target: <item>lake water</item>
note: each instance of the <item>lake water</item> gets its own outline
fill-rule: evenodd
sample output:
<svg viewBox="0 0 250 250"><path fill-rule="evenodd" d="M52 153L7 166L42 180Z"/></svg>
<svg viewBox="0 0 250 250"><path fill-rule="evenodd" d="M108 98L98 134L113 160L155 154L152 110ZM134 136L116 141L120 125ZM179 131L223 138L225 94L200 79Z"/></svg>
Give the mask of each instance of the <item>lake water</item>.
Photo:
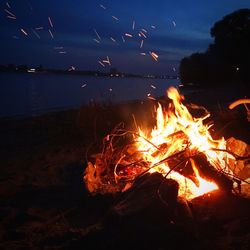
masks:
<svg viewBox="0 0 250 250"><path fill-rule="evenodd" d="M115 103L119 103L137 100L146 100L149 93L154 97L165 96L166 90L169 86L178 86L179 80L171 79L159 79L137 78L102 77L71 75L59 75L43 73L26 73L6 73L0 72L0 117L5 117L23 115L36 115L40 113L55 110L80 107L91 102L106 103L110 102Z"/></svg>

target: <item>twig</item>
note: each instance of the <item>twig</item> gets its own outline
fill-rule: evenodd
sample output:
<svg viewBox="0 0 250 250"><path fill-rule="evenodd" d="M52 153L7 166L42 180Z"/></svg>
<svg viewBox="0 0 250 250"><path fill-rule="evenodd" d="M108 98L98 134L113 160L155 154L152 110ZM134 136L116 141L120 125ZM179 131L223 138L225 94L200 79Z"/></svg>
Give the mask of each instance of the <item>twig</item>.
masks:
<svg viewBox="0 0 250 250"><path fill-rule="evenodd" d="M230 151L224 149L210 148L210 150L224 152L229 154L233 156L235 159L235 160L239 161L237 160L248 160L250 159L250 155L246 156L240 156Z"/></svg>
<svg viewBox="0 0 250 250"><path fill-rule="evenodd" d="M181 151L167 157L156 163L152 166L146 170L142 172L142 173L137 176L138 177L142 176L143 175L149 171L150 170L156 167L157 166L161 165L161 164L166 162L171 159L175 157L185 153L186 149L182 151Z"/></svg>
<svg viewBox="0 0 250 250"><path fill-rule="evenodd" d="M136 131L138 131L138 127L134 114L132 114L133 119Z"/></svg>

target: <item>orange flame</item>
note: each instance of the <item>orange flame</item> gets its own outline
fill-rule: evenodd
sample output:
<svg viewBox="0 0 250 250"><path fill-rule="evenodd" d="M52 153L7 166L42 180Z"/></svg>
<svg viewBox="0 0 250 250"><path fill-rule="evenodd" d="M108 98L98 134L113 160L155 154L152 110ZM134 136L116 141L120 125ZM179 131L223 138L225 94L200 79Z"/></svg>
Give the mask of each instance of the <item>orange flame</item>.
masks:
<svg viewBox="0 0 250 250"><path fill-rule="evenodd" d="M202 178L199 174L197 167L192 159L188 159L191 163L196 179L196 184L190 179L171 169L167 162L161 163L159 164L162 160L176 153L183 151L188 148L190 152L197 153L201 152L206 155L207 159L214 168L218 170L229 171L226 162L226 157L230 157L225 152L213 150L213 149L226 150L226 143L224 139L218 140L213 139L209 132L210 126L202 124L204 120L209 117L209 114L200 118L195 118L191 115L186 106L182 103L183 97L179 93L176 88L172 87L167 91L168 97L174 102L169 107L168 112L164 111L160 103L157 109L156 124L155 128L152 130L149 136L140 128L136 144L139 151L141 151L145 160L150 163L150 172L154 172L156 171L168 176L168 177L176 180L179 184L179 196L183 196L188 199L191 199L216 189L219 189L217 185ZM162 150L160 149L162 145L168 145Z"/></svg>

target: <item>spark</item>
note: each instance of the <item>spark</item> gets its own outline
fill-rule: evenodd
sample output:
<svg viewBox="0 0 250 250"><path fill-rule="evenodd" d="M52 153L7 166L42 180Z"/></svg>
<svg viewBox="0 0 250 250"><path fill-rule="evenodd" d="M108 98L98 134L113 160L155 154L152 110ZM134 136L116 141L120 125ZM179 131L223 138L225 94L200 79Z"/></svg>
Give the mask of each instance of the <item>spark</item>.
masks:
<svg viewBox="0 0 250 250"><path fill-rule="evenodd" d="M34 34L35 34L38 39L40 39L41 38L37 32L33 29L31 29Z"/></svg>
<svg viewBox="0 0 250 250"><path fill-rule="evenodd" d="M49 32L52 39L54 39L53 33L52 33L50 29L48 29Z"/></svg>
<svg viewBox="0 0 250 250"><path fill-rule="evenodd" d="M6 5L10 10L11 8L8 2L6 2Z"/></svg>
<svg viewBox="0 0 250 250"><path fill-rule="evenodd" d="M132 26L132 30L136 29L135 28L135 21L133 21Z"/></svg>
<svg viewBox="0 0 250 250"><path fill-rule="evenodd" d="M154 101L156 100L154 97L150 96L146 97L151 100L155 100Z"/></svg>
<svg viewBox="0 0 250 250"><path fill-rule="evenodd" d="M158 55L154 52L149 52L152 57L155 61L158 61Z"/></svg>
<svg viewBox="0 0 250 250"><path fill-rule="evenodd" d="M76 69L76 67L74 66L69 66L71 67L67 70L70 71L75 71Z"/></svg>
<svg viewBox="0 0 250 250"><path fill-rule="evenodd" d="M106 60L102 60L103 63L107 63L107 64L111 65L109 57L107 55L106 59L107 58Z"/></svg>
<svg viewBox="0 0 250 250"><path fill-rule="evenodd" d="M109 88L109 91L112 92L114 90L111 88Z"/></svg>
<svg viewBox="0 0 250 250"><path fill-rule="evenodd" d="M120 20L115 16L113 16L111 17L117 21Z"/></svg>
<svg viewBox="0 0 250 250"><path fill-rule="evenodd" d="M125 40L123 36L120 37L122 37L122 40L125 44Z"/></svg>
<svg viewBox="0 0 250 250"><path fill-rule="evenodd" d="M87 86L87 84L83 84L81 87L83 88Z"/></svg>
<svg viewBox="0 0 250 250"><path fill-rule="evenodd" d="M93 39L93 41L97 42L95 43L100 43L100 41L96 39Z"/></svg>
<svg viewBox="0 0 250 250"><path fill-rule="evenodd" d="M116 40L112 37L109 38L114 42L116 42Z"/></svg>
<svg viewBox="0 0 250 250"><path fill-rule="evenodd" d="M110 65L111 65L109 57L107 55L107 60L109 64Z"/></svg>
<svg viewBox="0 0 250 250"><path fill-rule="evenodd" d="M140 47L141 49L143 46L144 40L141 40Z"/></svg>
<svg viewBox="0 0 250 250"><path fill-rule="evenodd" d="M9 16L8 14L7 18L11 19L16 20L16 17L14 16Z"/></svg>
<svg viewBox="0 0 250 250"><path fill-rule="evenodd" d="M146 29L142 29L143 32L146 33L147 33L147 30Z"/></svg>
<svg viewBox="0 0 250 250"><path fill-rule="evenodd" d="M146 53L142 52L143 53L139 53L141 54L139 55L146 56Z"/></svg>
<svg viewBox="0 0 250 250"><path fill-rule="evenodd" d="M103 63L106 63L110 65L108 61L106 60L102 60Z"/></svg>
<svg viewBox="0 0 250 250"><path fill-rule="evenodd" d="M139 32L138 35L140 38L142 36Z"/></svg>
<svg viewBox="0 0 250 250"><path fill-rule="evenodd" d="M176 25L175 21L172 21L173 26L176 27Z"/></svg>
<svg viewBox="0 0 250 250"><path fill-rule="evenodd" d="M60 50L64 48L65 47L59 46L53 48L56 50Z"/></svg>
<svg viewBox="0 0 250 250"><path fill-rule="evenodd" d="M151 93L148 93L147 95L148 97L151 96Z"/></svg>
<svg viewBox="0 0 250 250"><path fill-rule="evenodd" d="M100 4L99 5L100 7L105 10L107 9L104 5Z"/></svg>
<svg viewBox="0 0 250 250"><path fill-rule="evenodd" d="M95 28L94 31L98 39L101 40L101 38L97 31L96 30Z"/></svg>
<svg viewBox="0 0 250 250"><path fill-rule="evenodd" d="M64 51L59 51L59 54L66 54L68 52Z"/></svg>
<svg viewBox="0 0 250 250"><path fill-rule="evenodd" d="M156 89L156 86L152 84L149 86L154 89Z"/></svg>
<svg viewBox="0 0 250 250"><path fill-rule="evenodd" d="M97 62L102 66L105 67L105 65L100 61Z"/></svg>
<svg viewBox="0 0 250 250"><path fill-rule="evenodd" d="M28 34L25 30L21 28L20 31L21 29L21 31L24 35L28 36Z"/></svg>
<svg viewBox="0 0 250 250"><path fill-rule="evenodd" d="M133 37L132 34L128 33L125 33L125 36L129 37Z"/></svg>
<svg viewBox="0 0 250 250"><path fill-rule="evenodd" d="M156 26L152 25L151 26L152 29L156 29Z"/></svg>
<svg viewBox="0 0 250 250"><path fill-rule="evenodd" d="M14 14L8 10L6 9L3 10L10 15L15 17L15 14Z"/></svg>
<svg viewBox="0 0 250 250"><path fill-rule="evenodd" d="M45 28L41 27L37 27L34 29L39 30L43 30Z"/></svg>
<svg viewBox="0 0 250 250"><path fill-rule="evenodd" d="M148 38L147 37L141 30L140 33L144 38Z"/></svg>
<svg viewBox="0 0 250 250"><path fill-rule="evenodd" d="M176 68L174 66L173 69L174 73L176 70Z"/></svg>
<svg viewBox="0 0 250 250"><path fill-rule="evenodd" d="M49 25L50 23L51 28L53 28L53 24L50 17L48 17Z"/></svg>

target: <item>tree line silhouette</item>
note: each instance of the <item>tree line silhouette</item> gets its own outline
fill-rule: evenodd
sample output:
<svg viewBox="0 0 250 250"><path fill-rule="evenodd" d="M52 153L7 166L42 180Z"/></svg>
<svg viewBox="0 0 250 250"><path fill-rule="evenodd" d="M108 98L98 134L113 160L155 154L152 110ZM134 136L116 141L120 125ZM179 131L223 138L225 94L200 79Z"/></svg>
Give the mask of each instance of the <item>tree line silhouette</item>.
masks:
<svg viewBox="0 0 250 250"><path fill-rule="evenodd" d="M246 86L250 81L250 9L241 9L226 16L221 20L215 23L209 32L214 39L214 43L210 44L207 50L203 53L195 53L188 57L183 58L180 64L180 77L183 84L191 83L195 85L210 86L216 86L230 84L240 84Z"/></svg>

